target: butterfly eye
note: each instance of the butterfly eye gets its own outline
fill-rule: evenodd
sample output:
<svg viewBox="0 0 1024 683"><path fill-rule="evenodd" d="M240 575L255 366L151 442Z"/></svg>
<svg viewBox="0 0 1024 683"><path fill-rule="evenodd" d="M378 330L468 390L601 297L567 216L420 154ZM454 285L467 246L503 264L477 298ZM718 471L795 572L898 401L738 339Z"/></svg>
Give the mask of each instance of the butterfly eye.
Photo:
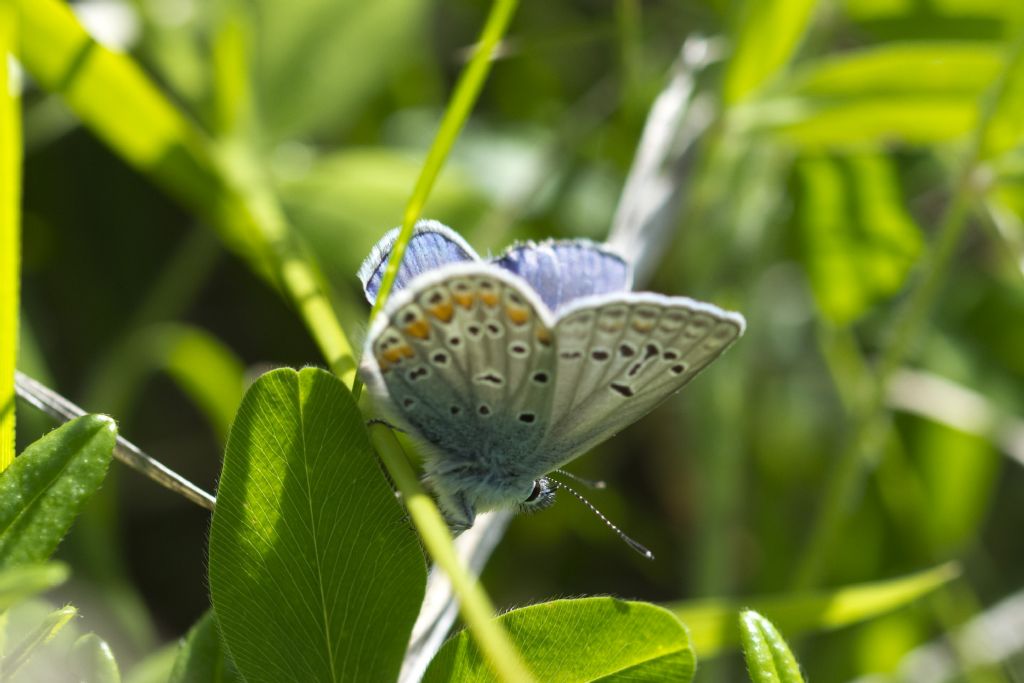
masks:
<svg viewBox="0 0 1024 683"><path fill-rule="evenodd" d="M529 503L535 501L541 494L543 489L542 488L539 480L534 482L534 486L532 491L530 495L526 498L525 502Z"/></svg>

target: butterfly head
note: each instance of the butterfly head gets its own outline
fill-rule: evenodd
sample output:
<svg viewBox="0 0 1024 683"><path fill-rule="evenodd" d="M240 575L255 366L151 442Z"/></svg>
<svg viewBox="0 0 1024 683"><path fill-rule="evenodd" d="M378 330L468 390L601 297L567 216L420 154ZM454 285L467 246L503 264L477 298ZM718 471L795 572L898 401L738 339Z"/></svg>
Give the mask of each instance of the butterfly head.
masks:
<svg viewBox="0 0 1024 683"><path fill-rule="evenodd" d="M520 512L536 512L547 508L554 504L555 500L555 495L557 488L551 480L545 477L536 479L533 483L533 487L528 497L517 505Z"/></svg>

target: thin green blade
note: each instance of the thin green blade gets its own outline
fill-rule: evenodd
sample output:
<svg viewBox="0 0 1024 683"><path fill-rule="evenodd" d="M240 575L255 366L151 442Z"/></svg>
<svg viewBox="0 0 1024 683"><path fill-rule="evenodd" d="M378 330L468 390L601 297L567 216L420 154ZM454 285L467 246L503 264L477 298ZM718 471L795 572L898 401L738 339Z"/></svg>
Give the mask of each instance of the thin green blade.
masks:
<svg viewBox="0 0 1024 683"><path fill-rule="evenodd" d="M829 591L802 592L786 595L757 597L744 600L729 600L711 599L677 603L666 606L689 627L694 649L701 658L712 657L740 645L740 635L734 616L746 606L768 616L792 637L809 631L833 629L884 614L910 603L938 588L959 575L959 569L954 564L945 564L925 571L891 580L847 586Z"/></svg>
<svg viewBox="0 0 1024 683"><path fill-rule="evenodd" d="M66 423L30 445L0 477L0 568L43 561L49 558L77 516L85 502L96 490L104 479L116 439L116 425L111 418L101 415L87 415Z"/></svg>

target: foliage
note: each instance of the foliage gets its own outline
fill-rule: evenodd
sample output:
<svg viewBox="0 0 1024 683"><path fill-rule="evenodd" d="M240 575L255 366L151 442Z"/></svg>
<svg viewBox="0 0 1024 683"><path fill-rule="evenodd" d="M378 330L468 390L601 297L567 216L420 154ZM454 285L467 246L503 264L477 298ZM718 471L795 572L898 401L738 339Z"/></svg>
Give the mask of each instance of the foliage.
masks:
<svg viewBox="0 0 1024 683"><path fill-rule="evenodd" d="M115 15L61 0L0 0L0 607L2 680L183 681L394 679L401 675L426 579L425 559L450 578L466 627L447 639L427 668L426 680L735 680L744 664L752 681L907 679L917 662L939 660L960 679L1019 679L1023 642L1016 635L980 673L963 623L989 623L1019 591L1024 392L1024 11L1016 0L887 3L870 0L695 0L681 4L618 0L611 9L570 4L328 0L116 4ZM594 502L657 552L658 562L645 565L572 501L514 523L477 583L416 476L408 440L378 423L355 378L369 314L352 274L384 230L424 216L447 221L483 252L522 238L615 237L638 258L638 287L714 301L748 316L748 336L682 394L575 466L615 485ZM213 519L110 462L118 433L111 418L87 414L46 434L38 415L13 403L13 361L91 410L107 410L143 449L219 494ZM632 163L640 170L645 223L615 209ZM170 644L158 649L137 635L158 628ZM642 596L653 603L605 597L540 600L563 595ZM38 599L55 587L75 605ZM801 643L799 667L781 634Z"/></svg>

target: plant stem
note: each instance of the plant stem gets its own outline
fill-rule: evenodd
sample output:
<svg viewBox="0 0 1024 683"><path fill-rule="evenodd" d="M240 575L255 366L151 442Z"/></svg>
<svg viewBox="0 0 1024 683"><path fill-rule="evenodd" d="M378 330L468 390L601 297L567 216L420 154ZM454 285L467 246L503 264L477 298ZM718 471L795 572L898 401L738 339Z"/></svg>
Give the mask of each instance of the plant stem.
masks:
<svg viewBox="0 0 1024 683"><path fill-rule="evenodd" d="M17 41L17 17L13 7L5 2L0 2L0 471L4 470L13 462L15 455L15 373L18 339L21 175L21 144L20 102L11 79L9 55L14 54Z"/></svg>
<svg viewBox="0 0 1024 683"><path fill-rule="evenodd" d="M435 503L423 489L399 443L390 429L380 424L370 426L371 441L402 494L411 518L432 558L448 577L459 600L462 615L494 672L507 681L529 681L534 679L519 656L507 634L493 618L495 611L487 595L458 559L447 527Z"/></svg>

